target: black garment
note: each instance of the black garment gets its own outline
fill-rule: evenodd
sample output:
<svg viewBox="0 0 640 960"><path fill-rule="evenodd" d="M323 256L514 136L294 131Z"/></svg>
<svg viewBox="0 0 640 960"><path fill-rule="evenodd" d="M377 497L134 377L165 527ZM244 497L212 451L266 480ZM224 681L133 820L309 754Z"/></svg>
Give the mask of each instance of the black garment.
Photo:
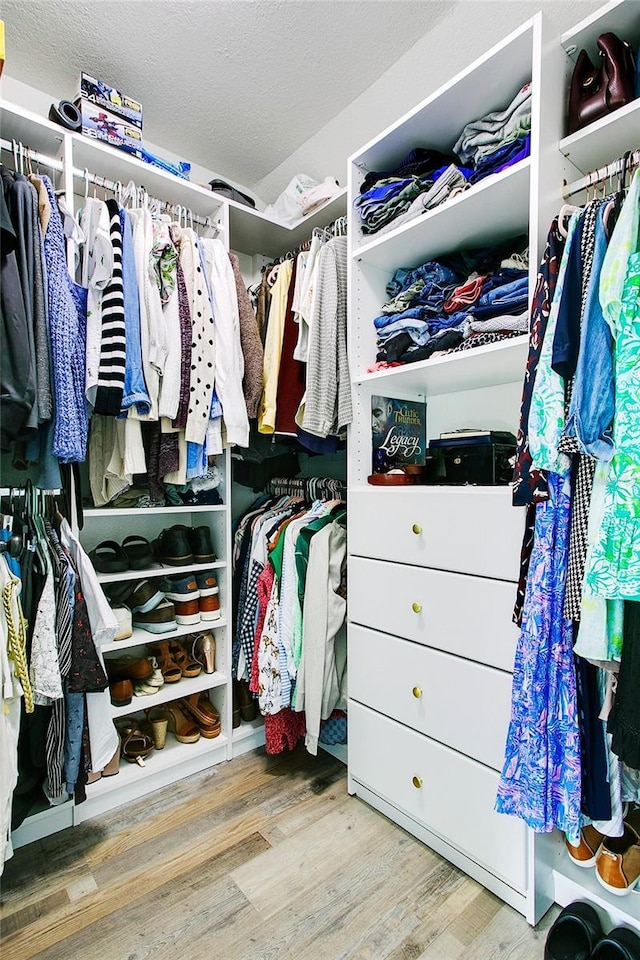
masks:
<svg viewBox="0 0 640 960"><path fill-rule="evenodd" d="M428 359L435 353L441 351L446 351L460 345L464 339L462 331L453 329L444 332L441 336L435 337L428 341L425 345L405 351L399 358L404 363L416 362L420 360Z"/></svg>
<svg viewBox="0 0 640 960"><path fill-rule="evenodd" d="M30 335L27 315L17 258L18 240L5 197L4 186L7 176L13 181L5 167L0 167L3 188L0 192L0 399L1 412L0 433L0 451L9 451L11 442L19 436L34 407L36 395L35 358Z"/></svg>
<svg viewBox="0 0 640 960"><path fill-rule="evenodd" d="M108 680L98 657L93 639L85 600L81 587L79 578L76 582L72 638L71 664L68 688L70 692L98 692L104 690L108 687Z"/></svg>
<svg viewBox="0 0 640 960"><path fill-rule="evenodd" d="M367 173L360 189L361 194L369 190L380 180L391 177L408 178L412 176L424 177L440 167L452 164L459 165L459 159L452 154L446 154L436 150L418 147L413 150L392 170Z"/></svg>
<svg viewBox="0 0 640 960"><path fill-rule="evenodd" d="M21 717L18 744L18 777L12 800L11 830L17 829L36 804L49 805L45 797L42 787L47 774L46 736L51 714L51 706L36 705L33 713L29 714L25 712L23 700L21 708Z"/></svg>
<svg viewBox="0 0 640 960"><path fill-rule="evenodd" d="M607 753L605 747L604 722L598 718L601 706L598 682L598 668L581 657L575 657L576 673L578 716L580 732L582 788L581 809L583 814L594 820L608 821L611 817L611 797L608 779L609 774ZM574 643L577 638L577 624L574 630Z"/></svg>
<svg viewBox="0 0 640 960"><path fill-rule="evenodd" d="M619 759L633 769L640 770L640 697L638 693L640 686L640 601L625 601L624 608L623 645L615 701L609 716L607 729L612 736L612 749Z"/></svg>

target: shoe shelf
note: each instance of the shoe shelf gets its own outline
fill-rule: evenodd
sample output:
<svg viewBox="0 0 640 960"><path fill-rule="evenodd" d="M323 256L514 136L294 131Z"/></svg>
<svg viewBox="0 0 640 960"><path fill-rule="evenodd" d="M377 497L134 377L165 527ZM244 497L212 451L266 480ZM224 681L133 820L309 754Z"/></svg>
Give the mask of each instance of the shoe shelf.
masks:
<svg viewBox="0 0 640 960"><path fill-rule="evenodd" d="M463 193L415 219L354 248L352 255L357 261L388 271L393 271L399 266L412 268L435 257L449 253L460 246L460 237L466 235L473 238L473 244L490 246L502 239L527 232L529 213L529 189L531 161L528 157L506 170L485 179ZM488 208L502 210L500 217L487 216Z"/></svg>
<svg viewBox="0 0 640 960"><path fill-rule="evenodd" d="M227 565L225 561L218 560L201 564L193 563L180 566L167 565L139 570L131 570L112 573L98 573L97 576L100 583L108 583L133 580L140 580L172 574L178 574L225 568Z"/></svg>
<svg viewBox="0 0 640 960"><path fill-rule="evenodd" d="M242 721L239 727L232 729L233 756L237 757L251 750L264 745L265 739L264 718L259 715L255 720L247 722Z"/></svg>
<svg viewBox="0 0 640 960"><path fill-rule="evenodd" d="M176 683L165 683L156 694L144 696L133 696L131 703L121 707L112 706L112 716L116 718L126 716L158 705L187 697L195 693L206 691L213 688L225 685L227 681L226 675L218 671L208 674L203 671L199 676L192 678L183 678Z"/></svg>
<svg viewBox="0 0 640 960"><path fill-rule="evenodd" d="M74 809L74 823L79 823L138 797L148 795L151 790L177 781L227 759L228 739L222 734L212 739L202 738L192 744L184 744L177 741L172 733L168 733L165 746L161 751L156 750L146 759L144 767L121 759L118 775L103 777L86 787L87 801Z"/></svg>
<svg viewBox="0 0 640 960"><path fill-rule="evenodd" d="M143 517L149 515L168 515L177 514L181 515L197 513L223 512L227 509L225 503L216 505L202 505L164 506L144 508L84 508L84 517L90 519L94 518L117 517Z"/></svg>
<svg viewBox="0 0 640 960"><path fill-rule="evenodd" d="M611 926L628 925L637 930L640 925L640 890L631 890L627 895L615 895L606 890L597 879L594 867L587 868L579 867L571 861L566 852L563 841L556 835L543 838L548 849L544 858L552 868L555 901L563 907L576 900L586 900L595 906L599 913Z"/></svg>
<svg viewBox="0 0 640 960"><path fill-rule="evenodd" d="M168 640L208 631L212 632L227 627L227 621L223 616L218 619L206 621L202 620L195 624L181 625L174 631L162 634L155 634L140 628L134 628L131 637L120 640L102 644L101 648L102 652L124 651L130 648L150 644L154 644L161 640Z"/></svg>

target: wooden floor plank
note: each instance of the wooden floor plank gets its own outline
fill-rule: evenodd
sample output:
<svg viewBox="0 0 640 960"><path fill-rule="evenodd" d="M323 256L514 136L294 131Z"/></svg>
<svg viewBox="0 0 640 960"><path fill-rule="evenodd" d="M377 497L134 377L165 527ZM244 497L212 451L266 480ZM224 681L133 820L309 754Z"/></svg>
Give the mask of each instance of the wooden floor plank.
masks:
<svg viewBox="0 0 640 960"><path fill-rule="evenodd" d="M2 956L16 960L328 960L493 960L539 960L555 909L534 932L521 916L383 816L347 794L345 768L327 754L315 759L298 750L273 759L258 750L59 834L19 850L6 865L3 880Z"/></svg>

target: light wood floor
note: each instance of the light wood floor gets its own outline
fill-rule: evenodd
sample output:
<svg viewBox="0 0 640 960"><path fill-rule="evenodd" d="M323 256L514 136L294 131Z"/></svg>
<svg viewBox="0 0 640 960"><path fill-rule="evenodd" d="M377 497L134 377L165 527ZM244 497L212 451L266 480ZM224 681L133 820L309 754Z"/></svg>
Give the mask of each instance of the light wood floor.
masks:
<svg viewBox="0 0 640 960"><path fill-rule="evenodd" d="M136 803L16 851L2 878L2 957L10 960L279 960L493 960L542 960L546 932L556 913L555 909L533 931L521 916L378 813L347 794L345 767L323 753L315 759L300 750L271 759L260 750L158 792Z"/></svg>

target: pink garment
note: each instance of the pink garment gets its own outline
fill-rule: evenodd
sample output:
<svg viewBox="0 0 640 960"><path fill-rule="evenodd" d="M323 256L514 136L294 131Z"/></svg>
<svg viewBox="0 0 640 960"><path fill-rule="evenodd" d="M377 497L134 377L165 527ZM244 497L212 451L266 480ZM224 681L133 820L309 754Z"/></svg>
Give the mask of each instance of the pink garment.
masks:
<svg viewBox="0 0 640 960"><path fill-rule="evenodd" d="M366 372L369 373L378 372L376 371L384 370L403 365L400 361L394 361L390 363L383 361L378 361L368 367Z"/></svg>
<svg viewBox="0 0 640 960"><path fill-rule="evenodd" d="M447 313L452 313L472 304L478 299L483 284L486 279L486 275L467 280L463 285L456 288L449 299L444 304L444 311Z"/></svg>
<svg viewBox="0 0 640 960"><path fill-rule="evenodd" d="M271 754L282 753L285 749L294 750L300 738L306 734L305 714L295 712L288 708L283 708L277 714L265 716L265 735L266 753Z"/></svg>
<svg viewBox="0 0 640 960"><path fill-rule="evenodd" d="M272 564L268 562L258 578L256 586L258 597L258 615L254 639L254 644L251 668L250 685L251 692L259 695L259 664L258 655L260 638L262 634L266 612L275 577L275 573Z"/></svg>

